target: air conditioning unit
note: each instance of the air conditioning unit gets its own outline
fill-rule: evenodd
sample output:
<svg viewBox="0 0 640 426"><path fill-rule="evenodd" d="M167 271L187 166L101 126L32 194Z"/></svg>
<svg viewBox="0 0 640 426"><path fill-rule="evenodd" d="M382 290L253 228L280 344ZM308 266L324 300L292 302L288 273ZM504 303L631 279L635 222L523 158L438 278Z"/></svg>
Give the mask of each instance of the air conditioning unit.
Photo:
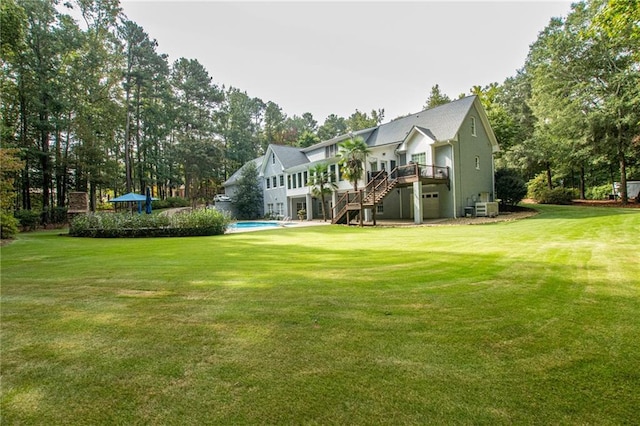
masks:
<svg viewBox="0 0 640 426"><path fill-rule="evenodd" d="M494 217L498 216L499 212L498 207L498 202L479 202L475 204L475 212L477 217Z"/></svg>

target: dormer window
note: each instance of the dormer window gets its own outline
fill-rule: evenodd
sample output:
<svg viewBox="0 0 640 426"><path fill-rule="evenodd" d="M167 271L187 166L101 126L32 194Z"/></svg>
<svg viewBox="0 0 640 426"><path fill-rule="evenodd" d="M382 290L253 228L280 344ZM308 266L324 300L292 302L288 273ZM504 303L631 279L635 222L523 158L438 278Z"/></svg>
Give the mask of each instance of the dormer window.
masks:
<svg viewBox="0 0 640 426"><path fill-rule="evenodd" d="M472 136L477 136L476 129L476 121L475 117L471 117L471 132Z"/></svg>
<svg viewBox="0 0 640 426"><path fill-rule="evenodd" d="M336 155L338 151L337 146L337 144L333 144L325 147L325 158L330 158Z"/></svg>

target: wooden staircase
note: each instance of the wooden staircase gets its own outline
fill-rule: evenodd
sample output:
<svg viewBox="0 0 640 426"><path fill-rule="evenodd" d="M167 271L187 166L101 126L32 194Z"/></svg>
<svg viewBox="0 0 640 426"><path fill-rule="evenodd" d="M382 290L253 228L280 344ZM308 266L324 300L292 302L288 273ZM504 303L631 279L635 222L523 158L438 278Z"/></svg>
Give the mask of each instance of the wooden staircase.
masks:
<svg viewBox="0 0 640 426"><path fill-rule="evenodd" d="M338 200L334 209L335 213L332 220L332 224L350 223L349 213L353 211L357 211L359 216L361 214L360 210L364 208L373 208L383 200L397 185L397 179L393 178L385 172L381 171L370 180L366 187L356 192L352 191L344 193L342 197Z"/></svg>
<svg viewBox="0 0 640 426"><path fill-rule="evenodd" d="M352 221L351 212L355 211L358 217L363 214L362 210L366 208L374 208L395 188L399 186L407 186L419 180L428 183L445 184L450 187L448 167L428 166L413 164L396 167L392 172L388 174L384 171L379 172L374 176L370 180L366 186L358 191L349 191L343 194L338 200L333 208L333 213L332 224L348 224Z"/></svg>

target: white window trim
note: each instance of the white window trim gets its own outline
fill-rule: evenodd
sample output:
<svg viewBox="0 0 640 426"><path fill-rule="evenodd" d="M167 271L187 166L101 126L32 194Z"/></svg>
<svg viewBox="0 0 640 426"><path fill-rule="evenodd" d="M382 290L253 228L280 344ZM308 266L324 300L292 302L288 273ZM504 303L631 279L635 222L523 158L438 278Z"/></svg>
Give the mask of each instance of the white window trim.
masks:
<svg viewBox="0 0 640 426"><path fill-rule="evenodd" d="M475 117L472 116L471 119L471 135L473 136L477 136L476 124L476 120Z"/></svg>

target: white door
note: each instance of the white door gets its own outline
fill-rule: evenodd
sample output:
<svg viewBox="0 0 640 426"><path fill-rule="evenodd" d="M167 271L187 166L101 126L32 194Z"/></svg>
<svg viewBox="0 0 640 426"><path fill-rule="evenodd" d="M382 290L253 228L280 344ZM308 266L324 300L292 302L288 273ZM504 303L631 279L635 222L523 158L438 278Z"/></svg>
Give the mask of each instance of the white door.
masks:
<svg viewBox="0 0 640 426"><path fill-rule="evenodd" d="M439 199L439 193L437 192L422 193L423 207L423 219L440 218Z"/></svg>

